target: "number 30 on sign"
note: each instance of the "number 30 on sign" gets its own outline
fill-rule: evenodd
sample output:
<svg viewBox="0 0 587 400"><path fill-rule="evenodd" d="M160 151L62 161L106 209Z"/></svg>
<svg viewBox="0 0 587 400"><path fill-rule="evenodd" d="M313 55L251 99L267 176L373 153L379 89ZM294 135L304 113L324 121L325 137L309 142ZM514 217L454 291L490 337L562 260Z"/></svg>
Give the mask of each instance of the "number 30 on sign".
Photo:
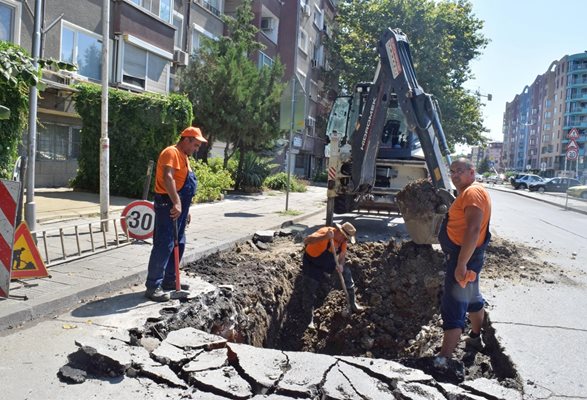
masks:
<svg viewBox="0 0 587 400"><path fill-rule="evenodd" d="M155 219L155 215L153 203L143 200L138 200L132 202L125 207L121 215L121 225L123 230L128 232L129 237L141 240L149 239L153 236Z"/></svg>

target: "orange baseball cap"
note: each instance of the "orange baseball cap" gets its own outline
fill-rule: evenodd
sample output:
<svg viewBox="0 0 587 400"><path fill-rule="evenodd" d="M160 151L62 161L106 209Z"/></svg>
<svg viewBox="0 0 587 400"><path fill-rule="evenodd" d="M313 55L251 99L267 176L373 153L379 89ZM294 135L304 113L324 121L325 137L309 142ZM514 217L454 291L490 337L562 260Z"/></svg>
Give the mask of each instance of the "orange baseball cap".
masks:
<svg viewBox="0 0 587 400"><path fill-rule="evenodd" d="M208 142L204 137L200 129L200 128L190 126L182 131L181 136L182 137L193 137L197 139L199 141L203 143L207 143Z"/></svg>

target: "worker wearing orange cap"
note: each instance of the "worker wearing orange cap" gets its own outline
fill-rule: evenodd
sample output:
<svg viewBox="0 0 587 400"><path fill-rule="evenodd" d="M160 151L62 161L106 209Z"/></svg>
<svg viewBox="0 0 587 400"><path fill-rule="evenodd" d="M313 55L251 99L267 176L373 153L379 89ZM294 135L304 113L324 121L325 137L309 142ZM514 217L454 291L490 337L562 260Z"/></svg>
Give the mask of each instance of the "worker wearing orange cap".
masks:
<svg viewBox="0 0 587 400"><path fill-rule="evenodd" d="M174 224L177 223L180 260L185 247L185 229L189 216L189 208L197 188L197 179L189 164L189 156L197 152L201 145L207 141L198 127L189 127L183 130L177 144L165 148L160 154L157 162L154 203L155 213L155 223L152 249L149 261L145 296L151 300L161 302L169 300L170 295L164 291L176 289L175 263L173 254L174 244ZM181 284L183 290L187 289L189 285Z"/></svg>

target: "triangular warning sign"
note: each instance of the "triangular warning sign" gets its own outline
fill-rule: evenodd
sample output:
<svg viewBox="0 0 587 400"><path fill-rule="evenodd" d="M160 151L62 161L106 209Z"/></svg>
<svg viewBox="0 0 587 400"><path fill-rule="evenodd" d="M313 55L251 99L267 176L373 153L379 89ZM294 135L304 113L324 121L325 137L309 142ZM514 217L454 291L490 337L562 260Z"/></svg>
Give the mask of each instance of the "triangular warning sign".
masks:
<svg viewBox="0 0 587 400"><path fill-rule="evenodd" d="M26 222L22 222L18 227L15 232L11 273L11 279L30 278L38 278L47 277L48 273L46 268L30 232Z"/></svg>

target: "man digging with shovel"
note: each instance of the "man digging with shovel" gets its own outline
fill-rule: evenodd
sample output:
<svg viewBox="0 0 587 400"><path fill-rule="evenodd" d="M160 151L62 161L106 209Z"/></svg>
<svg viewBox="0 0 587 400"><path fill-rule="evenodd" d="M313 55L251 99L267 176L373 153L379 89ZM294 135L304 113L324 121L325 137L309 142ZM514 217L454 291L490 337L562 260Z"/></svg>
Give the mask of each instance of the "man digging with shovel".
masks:
<svg viewBox="0 0 587 400"><path fill-rule="evenodd" d="M189 218L189 208L197 188L197 179L189 164L189 157L196 152L203 143L207 143L199 128L189 127L183 131L177 144L165 148L161 153L157 163L154 204L155 214L155 223L152 249L149 262L145 296L153 301L160 302L168 301L171 295L165 291L177 290L189 290L189 284L179 284L179 264L185 245L185 228Z"/></svg>
<svg viewBox="0 0 587 400"><path fill-rule="evenodd" d="M304 315L309 316L308 328L314 329L313 318L313 312L316 294L321 282L325 280L335 269L339 276L343 290L345 290L349 309L353 312L358 312L364 309L356 302L355 287L350 268L344 263L347 249L347 241L355 244L356 228L350 223L346 221L343 225L335 224L335 227L323 227L304 239L304 251L302 268L304 283L304 290L302 304Z"/></svg>

